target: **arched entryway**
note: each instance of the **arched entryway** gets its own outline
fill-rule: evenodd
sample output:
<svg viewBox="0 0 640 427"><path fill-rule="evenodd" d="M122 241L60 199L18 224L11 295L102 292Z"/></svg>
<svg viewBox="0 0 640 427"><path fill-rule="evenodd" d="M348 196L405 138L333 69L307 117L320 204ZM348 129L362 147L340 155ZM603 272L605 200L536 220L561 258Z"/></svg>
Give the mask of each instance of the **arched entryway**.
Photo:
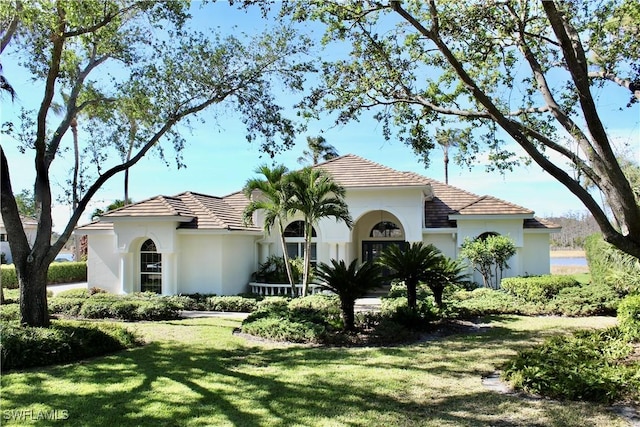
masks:
<svg viewBox="0 0 640 427"><path fill-rule="evenodd" d="M140 292L152 292L160 294L162 293L162 254L157 251L156 245L150 238L142 243L140 250Z"/></svg>
<svg viewBox="0 0 640 427"><path fill-rule="evenodd" d="M358 249L357 257L362 261L373 261L378 258L383 249L390 245L397 245L404 246L405 242L405 232L401 221L394 215L388 211L380 210L368 212L358 219L353 230L353 239L358 245Z"/></svg>

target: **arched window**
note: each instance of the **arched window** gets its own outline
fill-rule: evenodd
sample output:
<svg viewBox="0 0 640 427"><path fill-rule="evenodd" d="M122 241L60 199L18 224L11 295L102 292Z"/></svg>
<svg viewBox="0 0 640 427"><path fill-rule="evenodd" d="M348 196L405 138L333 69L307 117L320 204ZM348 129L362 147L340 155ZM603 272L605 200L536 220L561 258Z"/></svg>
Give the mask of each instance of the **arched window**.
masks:
<svg viewBox="0 0 640 427"><path fill-rule="evenodd" d="M147 239L142 245L140 251L140 290L143 292L154 292L159 294L162 290L162 261L161 254L157 252L156 244L151 239Z"/></svg>
<svg viewBox="0 0 640 427"><path fill-rule="evenodd" d="M297 220L292 222L285 228L284 233L286 243L288 258L304 257L304 221ZM312 240L310 251L310 257L311 265L315 267L317 260L317 248L316 244L313 240L317 235L315 228L312 227Z"/></svg>
<svg viewBox="0 0 640 427"><path fill-rule="evenodd" d="M495 232L485 232L476 237L476 240L484 241L485 240L489 237L492 236L498 236L499 234Z"/></svg>
<svg viewBox="0 0 640 427"><path fill-rule="evenodd" d="M385 237L402 238L402 231L399 226L395 223L390 221L381 221L373 227L370 233L369 237L373 237L378 238Z"/></svg>

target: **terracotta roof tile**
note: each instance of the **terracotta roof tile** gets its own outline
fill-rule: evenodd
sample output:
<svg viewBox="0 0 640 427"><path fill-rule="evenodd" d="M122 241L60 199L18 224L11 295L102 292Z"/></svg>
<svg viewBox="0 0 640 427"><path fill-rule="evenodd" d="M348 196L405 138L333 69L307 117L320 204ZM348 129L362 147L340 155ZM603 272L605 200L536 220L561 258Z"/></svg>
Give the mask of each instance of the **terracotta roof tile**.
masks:
<svg viewBox="0 0 640 427"><path fill-rule="evenodd" d="M533 211L503 200L490 196L486 195L479 198L458 210L458 214L469 215L487 215L510 214L528 214L532 215Z"/></svg>
<svg viewBox="0 0 640 427"><path fill-rule="evenodd" d="M127 217L143 217L152 216L156 217L171 216L193 217L195 215L185 205L183 201L177 197L157 196L143 201L128 205L106 213L102 216L106 218Z"/></svg>
<svg viewBox="0 0 640 427"><path fill-rule="evenodd" d="M330 173L336 181L346 188L369 187L386 187L425 186L429 184L429 180L422 176L408 172L401 172L368 160L352 154L347 154L317 165L313 168L320 168Z"/></svg>
<svg viewBox="0 0 640 427"><path fill-rule="evenodd" d="M526 229L558 229L562 228L560 225L548 220L536 217L532 218L524 219L524 225L522 226Z"/></svg>

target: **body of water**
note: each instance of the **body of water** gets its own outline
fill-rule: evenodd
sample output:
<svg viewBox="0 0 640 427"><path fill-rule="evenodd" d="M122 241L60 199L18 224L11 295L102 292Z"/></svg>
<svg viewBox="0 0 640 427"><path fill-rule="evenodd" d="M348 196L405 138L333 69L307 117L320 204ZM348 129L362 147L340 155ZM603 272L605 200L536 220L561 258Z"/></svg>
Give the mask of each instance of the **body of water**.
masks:
<svg viewBox="0 0 640 427"><path fill-rule="evenodd" d="M550 265L555 266L587 266L587 262L586 258L582 257L552 257L550 260Z"/></svg>

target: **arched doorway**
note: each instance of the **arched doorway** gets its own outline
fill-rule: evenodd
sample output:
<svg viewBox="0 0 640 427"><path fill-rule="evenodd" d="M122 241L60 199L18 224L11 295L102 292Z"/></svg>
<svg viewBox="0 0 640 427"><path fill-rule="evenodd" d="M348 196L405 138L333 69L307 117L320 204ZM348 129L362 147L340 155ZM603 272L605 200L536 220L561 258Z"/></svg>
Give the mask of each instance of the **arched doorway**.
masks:
<svg viewBox="0 0 640 427"><path fill-rule="evenodd" d="M405 231L399 219L393 214L385 210L369 211L358 219L354 227L352 236L353 236L354 243L358 242L359 250L357 257L362 261L373 261L378 258L381 252L389 245L405 246Z"/></svg>
<svg viewBox="0 0 640 427"><path fill-rule="evenodd" d="M155 243L150 238L142 244L140 251L140 292L152 292L160 294L162 291L162 256L157 250Z"/></svg>

